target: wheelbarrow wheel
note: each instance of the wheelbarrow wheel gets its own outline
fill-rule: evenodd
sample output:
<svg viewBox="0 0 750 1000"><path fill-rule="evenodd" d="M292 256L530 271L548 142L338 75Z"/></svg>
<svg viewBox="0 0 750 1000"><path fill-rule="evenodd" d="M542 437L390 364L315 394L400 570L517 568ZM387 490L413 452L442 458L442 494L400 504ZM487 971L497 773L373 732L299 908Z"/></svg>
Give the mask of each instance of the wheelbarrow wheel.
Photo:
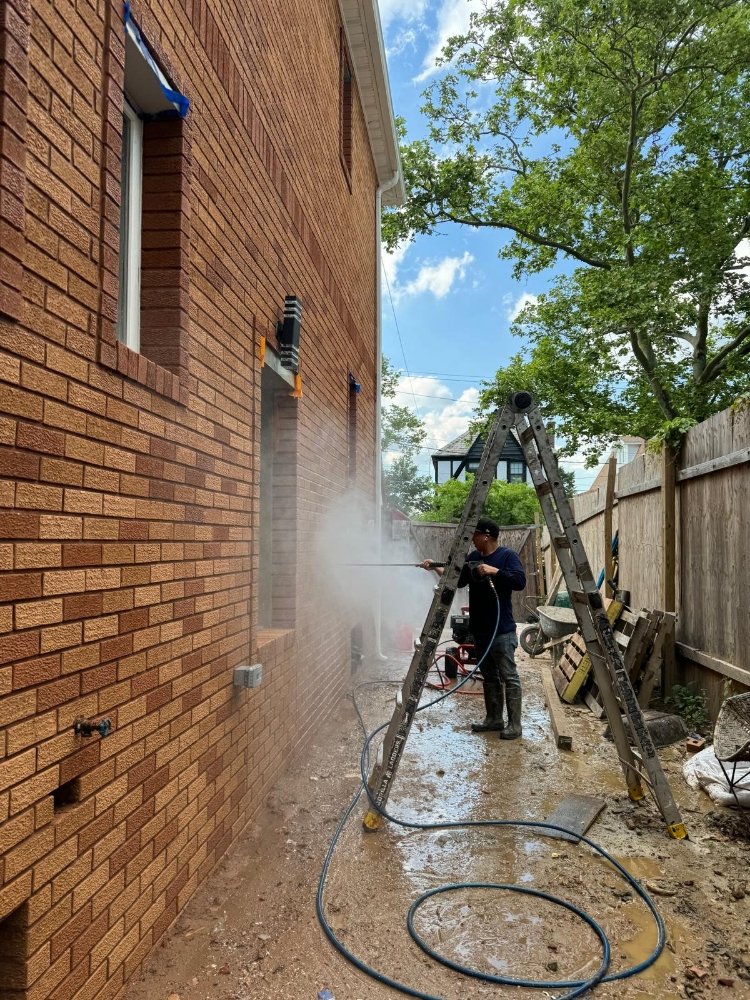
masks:
<svg viewBox="0 0 750 1000"><path fill-rule="evenodd" d="M545 641L545 637L538 622L527 626L522 629L519 635L519 641L522 648L528 655L535 657L541 654Z"/></svg>

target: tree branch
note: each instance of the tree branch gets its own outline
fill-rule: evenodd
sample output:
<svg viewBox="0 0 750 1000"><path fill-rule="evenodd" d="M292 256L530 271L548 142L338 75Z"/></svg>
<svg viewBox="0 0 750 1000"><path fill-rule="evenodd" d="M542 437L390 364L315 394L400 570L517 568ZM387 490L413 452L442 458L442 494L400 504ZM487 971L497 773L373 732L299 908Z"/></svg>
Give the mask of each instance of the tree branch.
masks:
<svg viewBox="0 0 750 1000"><path fill-rule="evenodd" d="M655 398L666 419L671 420L677 416L677 412L674 407L669 394L656 375L655 364L650 346L644 347L639 336L633 331L628 331L631 347L636 358L646 375L654 393Z"/></svg>
<svg viewBox="0 0 750 1000"><path fill-rule="evenodd" d="M696 384L700 384L706 365L706 347L709 329L710 300L706 297L702 297L698 305L697 328L696 335L694 340L692 365L693 375Z"/></svg>
<svg viewBox="0 0 750 1000"><path fill-rule="evenodd" d="M526 230L519 226L506 221L489 221L481 219L471 214L466 218L459 217L443 207L440 212L433 215L434 221L448 221L479 228L488 228L507 229L537 245L556 249L590 266L605 270L611 270L611 262L591 257L569 245L544 237L540 234Z"/></svg>
<svg viewBox="0 0 750 1000"><path fill-rule="evenodd" d="M730 341L720 349L706 366L700 379L696 380L698 385L704 385L717 377L727 365L730 356L735 349L740 348L737 352L740 357L750 353L750 324L748 324Z"/></svg>

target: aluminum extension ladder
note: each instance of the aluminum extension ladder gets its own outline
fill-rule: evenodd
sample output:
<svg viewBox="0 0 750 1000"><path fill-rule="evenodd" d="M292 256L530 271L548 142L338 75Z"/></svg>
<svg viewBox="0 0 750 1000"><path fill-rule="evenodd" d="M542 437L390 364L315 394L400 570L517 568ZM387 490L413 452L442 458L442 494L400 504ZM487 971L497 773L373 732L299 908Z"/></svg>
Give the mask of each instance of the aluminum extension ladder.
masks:
<svg viewBox="0 0 750 1000"><path fill-rule="evenodd" d="M631 799L637 801L644 797L643 783L647 784L666 823L668 835L679 840L688 834L665 776L597 588L572 512L560 479L556 456L551 448L541 415L529 392L513 393L505 407L496 415L440 580L401 690L397 695L395 709L368 781L371 802L362 822L369 831L379 828L382 818L379 810L385 808L436 649L442 635L476 523L482 511L502 450L512 427L518 434L588 653Z"/></svg>

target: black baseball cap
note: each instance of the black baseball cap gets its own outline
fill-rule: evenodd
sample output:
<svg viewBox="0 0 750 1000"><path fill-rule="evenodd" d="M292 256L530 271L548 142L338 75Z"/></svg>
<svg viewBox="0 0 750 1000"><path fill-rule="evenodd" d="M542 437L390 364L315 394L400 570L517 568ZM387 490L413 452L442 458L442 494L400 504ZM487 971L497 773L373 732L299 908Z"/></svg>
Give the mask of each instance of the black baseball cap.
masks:
<svg viewBox="0 0 750 1000"><path fill-rule="evenodd" d="M478 520L475 529L474 528L475 533L485 533L496 539L498 538L500 529L497 523L491 519L482 517Z"/></svg>

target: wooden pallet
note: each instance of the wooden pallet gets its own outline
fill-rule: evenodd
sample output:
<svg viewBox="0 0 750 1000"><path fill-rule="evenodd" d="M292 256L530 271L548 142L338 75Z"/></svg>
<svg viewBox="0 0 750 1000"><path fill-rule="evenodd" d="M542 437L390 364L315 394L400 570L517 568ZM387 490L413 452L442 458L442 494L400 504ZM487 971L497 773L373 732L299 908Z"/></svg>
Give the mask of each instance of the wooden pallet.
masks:
<svg viewBox="0 0 750 1000"><path fill-rule="evenodd" d="M636 612L623 606L620 601L607 602L607 616L613 624L613 634L632 682L638 693L639 705L646 707L658 677L664 639L669 629L674 627L674 616L660 611L646 611ZM551 674L561 700L570 704L581 698L598 718L604 717L604 710L592 672L592 666L581 633L576 631L563 645Z"/></svg>
<svg viewBox="0 0 750 1000"><path fill-rule="evenodd" d="M560 658L561 671L568 679L567 685L559 692L562 699L567 703L572 704L585 684L592 669L592 665L580 632L576 632L566 645ZM611 600L605 602L607 617L611 624L617 623L624 610L624 605L621 601ZM615 638L623 653L626 645L623 634L615 630Z"/></svg>

